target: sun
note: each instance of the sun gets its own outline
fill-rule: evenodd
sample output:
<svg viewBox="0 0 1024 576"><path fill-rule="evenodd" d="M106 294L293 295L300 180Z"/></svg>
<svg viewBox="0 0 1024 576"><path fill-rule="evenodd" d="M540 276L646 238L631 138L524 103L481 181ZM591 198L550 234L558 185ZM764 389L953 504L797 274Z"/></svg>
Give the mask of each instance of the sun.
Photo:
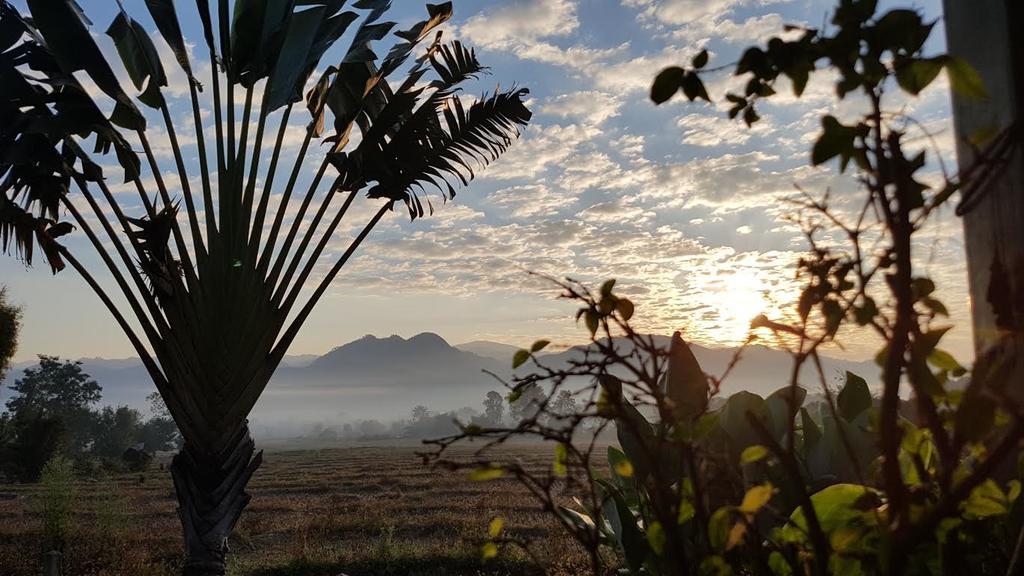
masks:
<svg viewBox="0 0 1024 576"><path fill-rule="evenodd" d="M750 321L766 311L772 306L767 297L768 285L752 270L740 268L730 273L716 275L712 285L708 287L708 303L716 317L715 327L709 330L711 337L721 345L736 345L746 340L750 330Z"/></svg>

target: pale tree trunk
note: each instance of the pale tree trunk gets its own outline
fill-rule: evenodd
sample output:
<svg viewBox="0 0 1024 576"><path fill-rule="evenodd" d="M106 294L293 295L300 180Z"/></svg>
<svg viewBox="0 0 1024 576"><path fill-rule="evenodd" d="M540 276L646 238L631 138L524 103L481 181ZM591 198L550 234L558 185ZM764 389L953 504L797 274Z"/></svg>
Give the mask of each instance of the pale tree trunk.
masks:
<svg viewBox="0 0 1024 576"><path fill-rule="evenodd" d="M183 571L183 576L224 576L229 537L251 497L245 491L246 485L262 460L262 452L255 453L253 441L249 434L248 427L245 423L225 444L221 450L205 451L201 442L187 442L173 460L171 470L179 503L179 512L184 534L186 561Z"/></svg>
<svg viewBox="0 0 1024 576"><path fill-rule="evenodd" d="M988 99L973 99L953 91L953 104L957 150L961 172L968 170L979 159L979 147L971 143L972 136L1004 132L1008 145L995 178L981 189L965 198L962 206L976 352L980 361L998 355L1005 361L997 380L1013 383L1014 396L1024 401L1024 294L1024 150L1022 146L1024 98L1024 3L1020 0L944 0L949 54L965 59L977 70L989 94Z"/></svg>

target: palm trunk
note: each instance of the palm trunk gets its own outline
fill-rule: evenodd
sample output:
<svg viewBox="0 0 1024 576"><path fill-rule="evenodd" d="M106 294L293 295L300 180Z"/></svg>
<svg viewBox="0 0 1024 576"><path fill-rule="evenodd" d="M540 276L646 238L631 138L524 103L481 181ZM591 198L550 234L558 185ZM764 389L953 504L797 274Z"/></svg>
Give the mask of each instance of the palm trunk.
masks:
<svg viewBox="0 0 1024 576"><path fill-rule="evenodd" d="M249 480L262 460L262 452L255 453L254 443L249 434L248 427L245 423L223 449L212 453L202 449L202 443L187 442L173 460L171 470L179 504L179 514L183 529L186 555L183 576L223 576L225 572L229 537L251 497L245 490Z"/></svg>

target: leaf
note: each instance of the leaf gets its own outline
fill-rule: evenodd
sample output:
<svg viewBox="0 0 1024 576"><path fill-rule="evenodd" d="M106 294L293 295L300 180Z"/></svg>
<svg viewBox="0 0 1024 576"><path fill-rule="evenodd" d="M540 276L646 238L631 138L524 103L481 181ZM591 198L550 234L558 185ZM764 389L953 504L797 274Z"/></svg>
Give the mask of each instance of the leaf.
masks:
<svg viewBox="0 0 1024 576"><path fill-rule="evenodd" d="M498 549L497 545L493 542L485 542L481 547L481 556L482 560L487 560L495 558L498 554Z"/></svg>
<svg viewBox="0 0 1024 576"><path fill-rule="evenodd" d="M620 494L614 493L606 501L604 507L604 515L611 525L612 529L626 562L634 573L639 573L640 568L648 557L650 549L646 538L638 528L636 517Z"/></svg>
<svg viewBox="0 0 1024 576"><path fill-rule="evenodd" d="M530 353L536 353L541 351L549 345L551 341L542 339L535 341L531 347Z"/></svg>
<svg viewBox="0 0 1024 576"><path fill-rule="evenodd" d="M616 279L609 279L602 284L600 288L600 293L603 298L608 298L613 296L613 290L616 283Z"/></svg>
<svg viewBox="0 0 1024 576"><path fill-rule="evenodd" d="M736 451L740 452L748 446L761 444L761 439L751 426L747 417L748 412L758 419L767 429L771 430L771 418L766 402L759 396L747 391L741 391L730 396L721 410L720 422L722 430L729 436Z"/></svg>
<svg viewBox="0 0 1024 576"><path fill-rule="evenodd" d="M709 388L708 380L688 345L681 337L680 332L675 332L672 337L669 353L669 358L666 382L666 395L673 402L675 416L678 420L691 419L705 412L707 407Z"/></svg>
<svg viewBox="0 0 1024 576"><path fill-rule="evenodd" d="M738 545L742 543L747 531L747 524L740 522L736 522L729 530L724 549L727 551L731 550Z"/></svg>
<svg viewBox="0 0 1024 576"><path fill-rule="evenodd" d="M555 476L565 476L567 473L568 449L564 443L559 443L554 447L555 455L552 465L552 471Z"/></svg>
<svg viewBox="0 0 1024 576"><path fill-rule="evenodd" d="M681 83L681 88L684 94L690 102L700 98L710 102L710 98L703 82L697 74L693 72L686 72Z"/></svg>
<svg viewBox="0 0 1024 576"><path fill-rule="evenodd" d="M942 70L945 63L942 58L929 58L923 59L913 58L896 64L896 78L899 85L910 94L917 95L931 84Z"/></svg>
<svg viewBox="0 0 1024 576"><path fill-rule="evenodd" d="M692 60L692 66L696 69L700 69L704 67L708 63L709 57L708 51L704 49L695 56Z"/></svg>
<svg viewBox="0 0 1024 576"><path fill-rule="evenodd" d="M490 481L504 477L504 470L498 467L490 466L478 468L470 472L469 477L469 481L480 482Z"/></svg>
<svg viewBox="0 0 1024 576"><path fill-rule="evenodd" d="M725 550L732 522L732 511L727 507L721 507L712 514L708 522L708 535L709 543L714 550L720 552Z"/></svg>
<svg viewBox="0 0 1024 576"><path fill-rule="evenodd" d="M585 324L592 338L595 336L599 327L599 317L598 313L594 310L588 309L585 314Z"/></svg>
<svg viewBox="0 0 1024 576"><path fill-rule="evenodd" d="M85 71L101 90L116 102L110 120L117 125L130 130L145 129L145 118L119 84L113 71L93 39L80 15L69 1L28 0L33 22L45 40L47 48L53 53L63 72L69 75L76 71Z"/></svg>
<svg viewBox="0 0 1024 576"><path fill-rule="evenodd" d="M740 461L743 464L751 464L762 460L767 457L769 453L767 448L761 445L755 445L745 448L741 454Z"/></svg>
<svg viewBox="0 0 1024 576"><path fill-rule="evenodd" d="M528 350L520 349L515 353L513 357L512 368L515 369L519 367L525 363L530 357L530 353Z"/></svg>
<svg viewBox="0 0 1024 576"><path fill-rule="evenodd" d="M681 88L685 72L683 68L677 66L673 66L664 69L657 75L651 88L650 98L657 106L667 101Z"/></svg>
<svg viewBox="0 0 1024 576"><path fill-rule="evenodd" d="M186 46L173 0L146 0L145 2L152 18L155 23L160 34L171 48L179 64L185 72L190 81L198 85L198 81L193 76Z"/></svg>
<svg viewBox="0 0 1024 576"><path fill-rule="evenodd" d="M500 517L496 517L491 520L488 529L488 533L489 537L493 538L497 538L503 530L504 524L504 520Z"/></svg>
<svg viewBox="0 0 1024 576"><path fill-rule="evenodd" d="M633 302L625 298L618 298L615 304L616 305L616 309L619 313L623 321L628 322L633 316L635 309Z"/></svg>
<svg viewBox="0 0 1024 576"><path fill-rule="evenodd" d="M267 102L267 110L273 111L289 103L301 101L303 86L300 81L305 82L304 67L295 64L307 61L318 30L325 16L325 6L315 6L292 15L287 24L284 39L278 53L278 58L269 74L267 87L269 91Z"/></svg>
<svg viewBox="0 0 1024 576"><path fill-rule="evenodd" d="M975 488L968 497L961 505L961 509L966 516L974 518L985 518L1009 514L1009 506L1006 496L996 482L991 479L987 479Z"/></svg>
<svg viewBox="0 0 1024 576"><path fill-rule="evenodd" d="M946 70L949 77L951 87L954 93L972 99L987 99L989 95L980 76L975 68L964 59L956 57L950 57L946 63Z"/></svg>
<svg viewBox="0 0 1024 576"><path fill-rule="evenodd" d="M863 412L871 408L873 404L873 400L867 384L865 380L851 372L847 371L845 384L837 396L837 407L842 418L848 422L852 421Z"/></svg>
<svg viewBox="0 0 1024 576"><path fill-rule="evenodd" d="M824 163L833 158L840 156L847 158L853 155L854 140L857 135L856 128L844 126L834 117L827 114L822 120L823 131L812 148L812 164L816 166Z"/></svg>
<svg viewBox="0 0 1024 576"><path fill-rule="evenodd" d="M613 446L609 446L607 450L609 466L614 474L622 478L631 478L634 474L634 469L632 464L622 451Z"/></svg>
<svg viewBox="0 0 1024 576"><path fill-rule="evenodd" d="M652 521L647 527L647 537L648 543L656 555L660 556L663 554L666 541L666 538L664 530L661 524L656 521Z"/></svg>
<svg viewBox="0 0 1024 576"><path fill-rule="evenodd" d="M952 373L956 376L961 376L967 371L955 358L953 355L946 351L936 348L931 352L927 358L928 363L937 368Z"/></svg>
<svg viewBox="0 0 1024 576"><path fill-rule="evenodd" d="M739 508L740 512L750 515L754 515L770 501L774 492L774 488L769 482L765 484L751 487L746 493Z"/></svg>
<svg viewBox="0 0 1024 576"><path fill-rule="evenodd" d="M680 504L677 519L677 523L681 525L690 521L695 515L696 511L694 505L688 500L683 500Z"/></svg>

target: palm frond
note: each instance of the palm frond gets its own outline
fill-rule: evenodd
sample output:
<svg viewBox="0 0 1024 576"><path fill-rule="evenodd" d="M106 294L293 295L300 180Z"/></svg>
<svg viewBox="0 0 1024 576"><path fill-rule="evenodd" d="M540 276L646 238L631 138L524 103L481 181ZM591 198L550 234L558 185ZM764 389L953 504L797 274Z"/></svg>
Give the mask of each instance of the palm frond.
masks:
<svg viewBox="0 0 1024 576"><path fill-rule="evenodd" d="M365 182L377 182L368 192L370 198L388 198L405 203L413 219L425 213L417 191L429 186L439 189L446 200L457 194L450 180L455 178L465 186L475 176L474 165L486 166L505 152L519 133L517 128L527 124L532 115L523 100L529 91L525 89L513 89L481 98L466 108L458 97L452 96L444 100L445 104L441 113L417 114L408 120L378 155L363 159L362 175Z"/></svg>

